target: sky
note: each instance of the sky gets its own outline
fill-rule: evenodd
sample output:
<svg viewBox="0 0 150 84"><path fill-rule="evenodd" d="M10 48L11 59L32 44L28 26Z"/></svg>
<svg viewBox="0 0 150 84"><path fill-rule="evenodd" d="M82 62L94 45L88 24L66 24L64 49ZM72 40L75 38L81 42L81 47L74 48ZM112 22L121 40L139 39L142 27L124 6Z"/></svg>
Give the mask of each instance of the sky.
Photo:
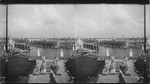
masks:
<svg viewBox="0 0 150 84"><path fill-rule="evenodd" d="M0 3L0 37L5 37L6 35L6 6L5 5L1 5Z"/></svg>
<svg viewBox="0 0 150 84"><path fill-rule="evenodd" d="M18 5L9 5L8 14L9 14L8 18L9 18L8 24L9 30L9 34L11 37L24 38L28 37L29 38L43 38L41 37L47 38L51 38L55 35L56 38L62 38L67 37L65 38L71 37L69 38L80 36L78 37L87 38L108 38L112 37L117 38L125 36L123 37L143 37L144 31L143 33L144 23L144 6L142 5L137 5L133 4L128 5L114 4L76 4L78 5L70 4L58 4L52 5L48 4L42 5L38 5L34 4L30 5L22 5L16 4Z"/></svg>
<svg viewBox="0 0 150 84"><path fill-rule="evenodd" d="M146 5L146 33L149 39L150 39L150 4L148 5Z"/></svg>

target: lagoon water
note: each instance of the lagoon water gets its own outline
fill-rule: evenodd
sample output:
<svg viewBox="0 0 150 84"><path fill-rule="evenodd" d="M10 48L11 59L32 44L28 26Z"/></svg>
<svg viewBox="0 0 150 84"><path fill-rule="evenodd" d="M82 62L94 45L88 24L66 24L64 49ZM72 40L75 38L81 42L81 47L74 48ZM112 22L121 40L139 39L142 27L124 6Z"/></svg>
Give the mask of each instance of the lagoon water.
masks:
<svg viewBox="0 0 150 84"><path fill-rule="evenodd" d="M46 48L40 48L32 46L31 47L31 51L28 53L27 54L31 56L37 56L38 48L40 52L41 57L42 56L60 56L61 49L56 49L52 48L54 49ZM118 56L116 57L121 56L130 56L130 49L126 48L128 49L118 48L108 48L109 54L111 56ZM98 52L94 53L99 56L106 56L107 48L103 47L100 47L100 50ZM142 50L140 49L138 49L132 48L133 57L141 56L140 55L140 54ZM72 49L62 49L63 51L63 53L65 57L70 56L70 55L72 51Z"/></svg>

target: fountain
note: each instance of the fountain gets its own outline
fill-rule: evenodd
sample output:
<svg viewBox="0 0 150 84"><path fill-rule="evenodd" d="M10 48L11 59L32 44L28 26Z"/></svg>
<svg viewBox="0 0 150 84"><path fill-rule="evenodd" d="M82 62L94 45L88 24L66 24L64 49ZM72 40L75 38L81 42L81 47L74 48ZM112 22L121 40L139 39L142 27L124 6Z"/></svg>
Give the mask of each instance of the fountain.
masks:
<svg viewBox="0 0 150 84"><path fill-rule="evenodd" d="M37 56L40 56L40 49L38 48L37 52Z"/></svg>
<svg viewBox="0 0 150 84"><path fill-rule="evenodd" d="M107 48L106 56L109 56L109 49Z"/></svg>

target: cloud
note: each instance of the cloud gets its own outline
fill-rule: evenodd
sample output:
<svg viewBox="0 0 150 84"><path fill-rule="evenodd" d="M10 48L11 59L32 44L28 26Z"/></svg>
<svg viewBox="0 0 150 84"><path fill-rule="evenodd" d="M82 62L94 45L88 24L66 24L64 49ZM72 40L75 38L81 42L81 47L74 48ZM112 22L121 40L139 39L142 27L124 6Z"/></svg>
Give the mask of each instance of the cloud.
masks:
<svg viewBox="0 0 150 84"><path fill-rule="evenodd" d="M77 28L82 30L86 30L84 29L89 30L95 30L96 29L98 24L97 23L97 22L90 18L79 18L75 21L77 21L77 25L78 27Z"/></svg>
<svg viewBox="0 0 150 84"><path fill-rule="evenodd" d="M28 30L30 28L28 28L30 24L24 19L22 18L16 18L16 20L15 18L13 22L15 23L12 23L17 25L14 25L18 28L22 28L24 30Z"/></svg>
<svg viewBox="0 0 150 84"><path fill-rule="evenodd" d="M138 19L133 18L133 15L138 17L138 15L130 12L135 9L137 8L131 9L127 9L122 5L74 5L70 6L64 5L66 6L60 5L35 5L30 7L24 6L25 7L20 6L14 7L16 8L11 7L13 15L12 14L10 23L14 23L9 26L11 27L15 27L11 29L14 31L18 31L18 35L19 35L19 31L22 32L21 30L24 30L24 32L29 33L34 37L39 37L43 36L48 37L52 37L54 33L55 35L60 37L71 36L75 36L79 35L82 37L108 37L112 36L117 37L123 34L128 34L128 36L138 36L142 35L141 31L143 27L143 18L139 17ZM139 11L135 10L136 12L137 13L141 13ZM34 33L30 32L34 30ZM16 10L19 9L21 10Z"/></svg>
<svg viewBox="0 0 150 84"><path fill-rule="evenodd" d="M28 32L28 33L32 35L29 36L39 37L44 36L49 37L53 36L53 34L60 31L66 34L66 30L72 31L68 29L68 24L60 14L53 6L54 5L39 5L37 6L30 6L29 8L26 6L15 6L15 10L11 10L10 24L10 32L16 32L19 34L19 33L23 32L24 34ZM16 10L18 9L20 8L20 11L18 11ZM15 35L13 36L17 36L17 34ZM12 9L14 8L12 7L11 7ZM24 11L21 10L25 10L26 11ZM17 15L15 14L16 12L17 14ZM21 11L22 11L23 12L19 12ZM26 35L21 35L24 36ZM34 34L33 32L34 30ZM14 33L10 33L12 34ZM28 14L25 14L26 13ZM21 31L22 30L24 31Z"/></svg>
<svg viewBox="0 0 150 84"><path fill-rule="evenodd" d="M52 5L40 5L42 6L38 6L34 7L34 13L35 11L34 16L34 18L38 20L36 21L42 22L42 24L53 24L61 22L65 22L64 21L59 13L60 12L56 12L58 11L54 8L53 7Z"/></svg>
<svg viewBox="0 0 150 84"><path fill-rule="evenodd" d="M119 37L123 35L121 34L124 34L129 37L140 36L144 35L143 34L143 32L141 32L143 27L143 18L137 20L133 19L129 10L125 9L123 5L88 5L78 6L77 4L77 8L80 9L76 11L76 17L78 17L75 21L76 25L75 30L75 36L80 35L84 37L92 36L95 37ZM131 13L136 16L138 14ZM132 11L132 8L131 9Z"/></svg>
<svg viewBox="0 0 150 84"><path fill-rule="evenodd" d="M122 6L123 5L109 5L108 4L107 9L109 12L109 16L110 20L112 23L117 25L118 24L124 24L128 22L133 22L134 23L132 19L128 13Z"/></svg>
<svg viewBox="0 0 150 84"><path fill-rule="evenodd" d="M105 13L110 13L106 16L110 17L108 19L109 23L107 24L111 26L107 26L110 27L108 31L110 32L110 34L114 35L116 37L121 36L119 35L125 34L129 37L140 36L142 36L143 32L141 32L142 29L144 24L143 21L143 17L140 21L138 20L134 20L128 12L128 11L124 9L122 5L108 5L107 7L106 5L106 9L109 11ZM132 13L135 15L137 14Z"/></svg>
<svg viewBox="0 0 150 84"><path fill-rule="evenodd" d="M6 11L5 5L0 5L0 37L5 37L6 29L6 14L4 13L6 13L5 9Z"/></svg>

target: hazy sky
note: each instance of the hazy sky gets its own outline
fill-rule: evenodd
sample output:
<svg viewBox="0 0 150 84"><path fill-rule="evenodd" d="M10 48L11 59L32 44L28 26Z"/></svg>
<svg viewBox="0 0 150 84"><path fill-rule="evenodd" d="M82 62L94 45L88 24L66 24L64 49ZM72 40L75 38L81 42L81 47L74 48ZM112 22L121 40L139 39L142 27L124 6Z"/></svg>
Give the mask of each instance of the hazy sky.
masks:
<svg viewBox="0 0 150 84"><path fill-rule="evenodd" d="M51 38L55 33L55 37L73 37L77 36L84 37L94 37L98 38L103 37L123 37L123 33L125 37L143 37L144 19L144 6L142 5L133 5L135 4L129 5L123 5L97 4L93 4L85 5L87 4L73 5L64 5L60 4L52 5L48 5L44 4L46 5L9 5L9 32L10 36L15 37L31 37L35 38L40 37Z"/></svg>
<svg viewBox="0 0 150 84"><path fill-rule="evenodd" d="M149 37L150 40L150 5L147 5L146 8L146 24L147 34Z"/></svg>
<svg viewBox="0 0 150 84"><path fill-rule="evenodd" d="M6 6L4 5L0 5L0 37L5 37L6 35Z"/></svg>

